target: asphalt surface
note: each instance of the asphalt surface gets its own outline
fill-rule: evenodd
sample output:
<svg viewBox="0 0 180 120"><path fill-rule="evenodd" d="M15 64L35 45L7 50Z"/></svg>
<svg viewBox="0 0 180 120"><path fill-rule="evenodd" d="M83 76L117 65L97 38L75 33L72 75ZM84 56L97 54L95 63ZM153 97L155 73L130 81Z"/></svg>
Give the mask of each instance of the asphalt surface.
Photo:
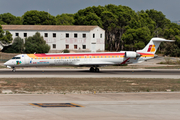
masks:
<svg viewBox="0 0 180 120"><path fill-rule="evenodd" d="M144 69L140 70L136 69L103 69L99 71L101 72L90 72L89 70L85 69L48 69L42 68L40 69L19 69L15 72L12 72L11 69L1 69L0 72L0 78L4 78L23 77L29 78L30 77L56 77L75 78L86 78L90 77L95 78L116 77L120 77L135 78L172 78L179 79L180 77L180 70L176 69L168 70L156 70L154 69L150 70Z"/></svg>
<svg viewBox="0 0 180 120"><path fill-rule="evenodd" d="M0 120L160 120L158 119L167 120L179 120L180 116L180 93L173 92L167 93L130 93L108 94L70 94L62 95L64 94L44 95L24 95L20 94L18 95L0 94ZM48 108L33 106L28 103L71 103L78 104L84 107L52 107Z"/></svg>

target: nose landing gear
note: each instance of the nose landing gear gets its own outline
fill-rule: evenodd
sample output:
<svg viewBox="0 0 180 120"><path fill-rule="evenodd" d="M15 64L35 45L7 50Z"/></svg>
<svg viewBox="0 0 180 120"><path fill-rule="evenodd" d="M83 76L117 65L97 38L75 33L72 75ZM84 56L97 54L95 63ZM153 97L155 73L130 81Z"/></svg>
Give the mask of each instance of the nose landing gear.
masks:
<svg viewBox="0 0 180 120"><path fill-rule="evenodd" d="M14 66L12 72L16 72L16 70Z"/></svg>
<svg viewBox="0 0 180 120"><path fill-rule="evenodd" d="M90 68L90 72L99 72L99 68L95 67L96 68L92 67Z"/></svg>

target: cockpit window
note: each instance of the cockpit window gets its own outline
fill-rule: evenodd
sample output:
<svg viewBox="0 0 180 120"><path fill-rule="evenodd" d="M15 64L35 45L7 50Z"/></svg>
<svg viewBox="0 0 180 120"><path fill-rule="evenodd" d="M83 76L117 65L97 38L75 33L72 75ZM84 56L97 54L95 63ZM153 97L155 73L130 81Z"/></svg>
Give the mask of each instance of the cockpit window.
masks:
<svg viewBox="0 0 180 120"><path fill-rule="evenodd" d="M21 57L14 57L11 59L21 59Z"/></svg>

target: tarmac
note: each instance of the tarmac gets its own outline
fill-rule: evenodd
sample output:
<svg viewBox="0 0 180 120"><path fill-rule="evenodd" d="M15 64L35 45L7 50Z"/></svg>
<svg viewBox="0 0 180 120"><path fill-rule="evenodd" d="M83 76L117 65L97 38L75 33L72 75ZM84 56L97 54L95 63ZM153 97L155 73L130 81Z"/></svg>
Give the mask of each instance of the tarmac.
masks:
<svg viewBox="0 0 180 120"><path fill-rule="evenodd" d="M27 68L25 69L17 69L17 71L16 72L12 72L11 69L0 69L0 78L163 78L176 79L180 79L180 69L165 69L167 70L159 69L101 69L100 72L90 72L89 69L68 69L50 68Z"/></svg>
<svg viewBox="0 0 180 120"><path fill-rule="evenodd" d="M180 92L148 92L146 93L127 93L105 94L0 94L0 120L64 120L114 120L157 120L161 119L166 120L179 120L180 116ZM134 69L103 69L98 73L93 72L89 72L88 69L76 69L42 68L26 68L24 69L17 69L17 72L11 72L11 69L0 69L0 78L16 78L51 77L78 78L82 77L89 78L118 77L131 78L169 78L180 79L180 69L165 70L149 69L142 70ZM70 103L74 105L78 105L82 107L39 107L31 104L40 104L48 103L59 104ZM151 60L150 62L141 63L141 65L149 65L156 64L157 61L161 61L165 58L161 58Z"/></svg>
<svg viewBox="0 0 180 120"><path fill-rule="evenodd" d="M160 92L158 93L129 93L107 94L65 94L67 95L59 94L39 95L25 94L27 95L15 94L0 94L0 120L93 120L121 120L119 119L126 120L157 120L161 119L166 120L179 120L180 116L180 92ZM69 103L78 104L84 107L38 107L29 104L32 103Z"/></svg>

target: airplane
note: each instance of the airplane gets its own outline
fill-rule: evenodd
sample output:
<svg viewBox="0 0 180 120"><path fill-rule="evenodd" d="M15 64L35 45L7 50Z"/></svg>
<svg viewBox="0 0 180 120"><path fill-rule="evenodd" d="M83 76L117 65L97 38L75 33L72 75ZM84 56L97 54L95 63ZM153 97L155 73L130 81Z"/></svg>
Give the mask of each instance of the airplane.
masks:
<svg viewBox="0 0 180 120"><path fill-rule="evenodd" d="M143 48L145 49L134 51L129 51L111 52L107 52L87 53L53 53L35 54L37 53L31 54L21 54L16 56L4 63L5 67L12 68L13 73L14 72L16 71L15 67L29 67L48 66L57 66L55 65L61 66L59 65L77 66L84 67L82 66L90 67L90 71L93 72L99 72L99 67L109 65L114 65L131 64L140 63L147 60L152 59L155 57L155 53L159 46L161 42L174 42L174 40L168 40L161 38L152 38L148 44Z"/></svg>

